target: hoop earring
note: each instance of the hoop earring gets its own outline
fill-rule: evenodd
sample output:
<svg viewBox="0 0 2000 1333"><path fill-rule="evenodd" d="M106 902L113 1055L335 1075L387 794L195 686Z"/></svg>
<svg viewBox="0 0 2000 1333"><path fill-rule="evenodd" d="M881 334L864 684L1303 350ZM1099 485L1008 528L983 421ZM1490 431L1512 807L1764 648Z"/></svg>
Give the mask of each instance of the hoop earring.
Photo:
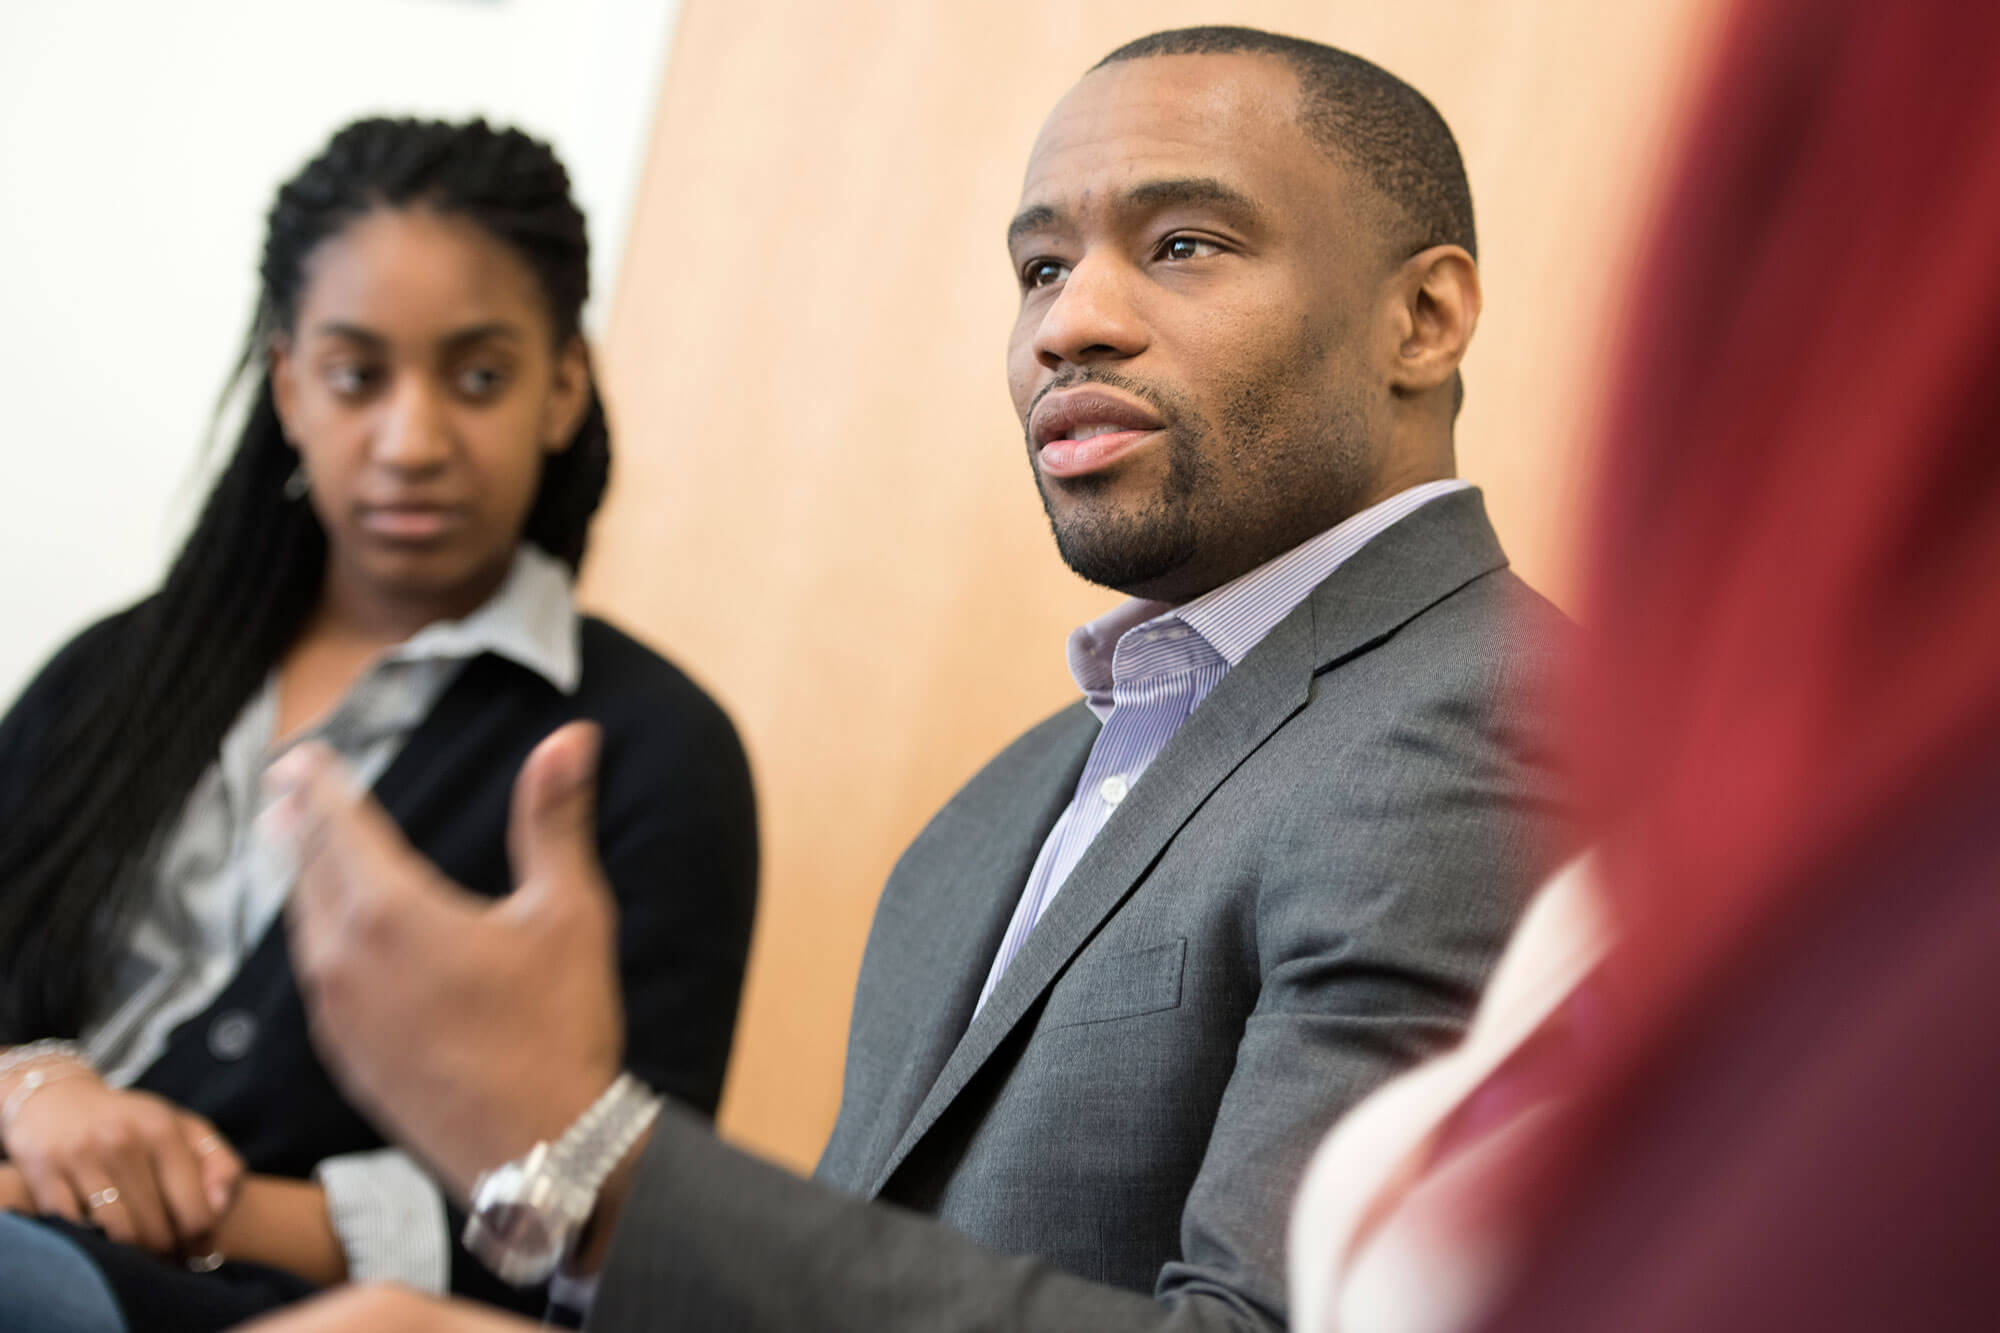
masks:
<svg viewBox="0 0 2000 1333"><path fill-rule="evenodd" d="M282 492L284 499L290 502L296 502L303 499L310 491L310 479L301 463L296 467L283 484Z"/></svg>

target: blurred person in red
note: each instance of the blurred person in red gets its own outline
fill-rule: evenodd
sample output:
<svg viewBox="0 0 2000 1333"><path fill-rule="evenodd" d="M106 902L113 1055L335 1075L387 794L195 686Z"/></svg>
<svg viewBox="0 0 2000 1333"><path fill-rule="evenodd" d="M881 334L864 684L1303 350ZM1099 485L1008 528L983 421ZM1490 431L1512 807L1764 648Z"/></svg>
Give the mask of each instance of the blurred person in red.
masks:
<svg viewBox="0 0 2000 1333"><path fill-rule="evenodd" d="M1601 840L1587 872L1558 879L1530 917L1463 1049L1364 1104L1323 1148L1294 1221L1292 1304L1301 1329L1536 1331L1988 1329L2000 1325L2000 1158L1987 1143L2000 1095L1991 1017L2000 1004L2000 321L2000 10L1929 0L1749 0L1731 17L1651 246L1611 401L1586 618L1594 643L1575 697L1579 786L1594 806ZM1374 1158L1360 1182L1341 1171Z"/></svg>

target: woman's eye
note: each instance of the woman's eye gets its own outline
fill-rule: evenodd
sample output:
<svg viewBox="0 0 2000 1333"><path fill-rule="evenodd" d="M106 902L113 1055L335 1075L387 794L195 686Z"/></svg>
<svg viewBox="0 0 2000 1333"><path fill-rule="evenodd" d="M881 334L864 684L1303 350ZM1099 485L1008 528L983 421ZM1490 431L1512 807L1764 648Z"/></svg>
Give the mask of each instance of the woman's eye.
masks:
<svg viewBox="0 0 2000 1333"><path fill-rule="evenodd" d="M363 396L374 386L378 377L375 368L358 363L343 363L331 366L327 372L327 382L335 394L344 398L357 398Z"/></svg>
<svg viewBox="0 0 2000 1333"><path fill-rule="evenodd" d="M1220 247L1214 242L1194 237L1176 236L1168 239L1161 249L1162 257L1171 260L1182 261L1208 257L1220 252Z"/></svg>
<svg viewBox="0 0 2000 1333"><path fill-rule="evenodd" d="M488 366L467 367L458 373L457 382L459 391L467 397L477 399L491 397L504 383L504 373L498 369Z"/></svg>
<svg viewBox="0 0 2000 1333"><path fill-rule="evenodd" d="M1029 262L1022 270L1023 284L1030 289L1048 286L1065 278L1068 272L1068 266L1058 261L1050 259L1038 259Z"/></svg>

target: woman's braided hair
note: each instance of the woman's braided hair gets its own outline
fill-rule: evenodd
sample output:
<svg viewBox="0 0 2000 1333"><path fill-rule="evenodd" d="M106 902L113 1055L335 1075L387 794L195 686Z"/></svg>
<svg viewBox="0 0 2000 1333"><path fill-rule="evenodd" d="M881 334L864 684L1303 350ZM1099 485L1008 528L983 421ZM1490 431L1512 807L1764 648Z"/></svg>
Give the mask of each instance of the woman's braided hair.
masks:
<svg viewBox="0 0 2000 1333"><path fill-rule="evenodd" d="M233 384L256 376L256 393L234 450L159 591L106 631L58 708L26 742L17 808L0 813L0 1042L74 1034L87 1022L135 906L149 887L138 869L218 754L222 737L301 629L318 596L326 559L327 539L310 505L286 501L284 488L297 463L278 421L268 371L270 343L293 328L313 251L357 219L378 208L422 208L471 220L511 247L535 273L559 346L576 334L589 283L585 220L570 196L568 174L547 145L517 130L411 119L370 118L348 125L280 191L269 213L258 304ZM566 450L548 459L522 535L575 569L609 474L607 419L593 387L586 416Z"/></svg>

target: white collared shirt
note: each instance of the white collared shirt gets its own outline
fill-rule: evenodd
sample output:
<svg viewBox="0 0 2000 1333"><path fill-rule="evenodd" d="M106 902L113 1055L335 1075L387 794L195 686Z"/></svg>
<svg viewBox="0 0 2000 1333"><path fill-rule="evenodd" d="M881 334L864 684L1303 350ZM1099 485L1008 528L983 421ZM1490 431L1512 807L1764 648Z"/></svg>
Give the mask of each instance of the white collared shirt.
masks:
<svg viewBox="0 0 2000 1333"><path fill-rule="evenodd" d="M80 1034L85 1051L110 1086L129 1087L165 1052L173 1030L212 1007L274 924L295 879L288 860L256 835L263 771L282 753L309 739L327 744L340 755L364 790L381 777L466 663L487 651L511 659L571 694L581 678L579 626L568 568L538 548L522 542L506 579L488 600L462 620L433 622L371 662L332 710L317 724L275 746L278 686L276 669L237 717L179 815L140 870L150 886L115 964L108 993ZM392 1278L435 1293L448 1286L449 1250L441 1194L403 1154L389 1151L329 1159L319 1173L354 1279ZM255 1015L235 1010L218 1016L207 1037L218 1059L245 1058L257 1037Z"/></svg>

